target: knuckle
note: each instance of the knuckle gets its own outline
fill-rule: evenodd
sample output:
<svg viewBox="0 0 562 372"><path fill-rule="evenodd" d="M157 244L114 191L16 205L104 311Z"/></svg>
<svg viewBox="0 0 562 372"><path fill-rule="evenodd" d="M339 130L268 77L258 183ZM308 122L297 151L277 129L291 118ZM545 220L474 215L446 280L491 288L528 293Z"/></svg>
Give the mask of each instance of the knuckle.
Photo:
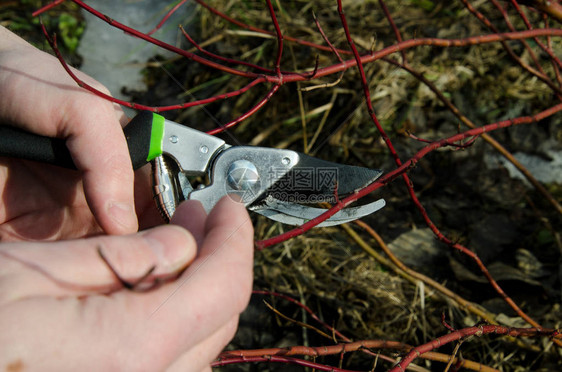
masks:
<svg viewBox="0 0 562 372"><path fill-rule="evenodd" d="M103 243L98 244L98 250L105 258L106 263L111 266L111 269L123 279L128 280L133 280L143 276L154 263L154 256L147 243L141 239L133 238L132 240L128 238L129 241L122 241L123 244L107 243Z"/></svg>

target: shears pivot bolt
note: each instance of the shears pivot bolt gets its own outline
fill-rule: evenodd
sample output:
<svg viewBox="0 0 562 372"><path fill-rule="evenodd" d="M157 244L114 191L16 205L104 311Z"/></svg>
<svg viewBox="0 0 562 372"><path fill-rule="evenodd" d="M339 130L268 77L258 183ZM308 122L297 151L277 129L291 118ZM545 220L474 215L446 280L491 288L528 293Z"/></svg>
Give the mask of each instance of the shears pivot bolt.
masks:
<svg viewBox="0 0 562 372"><path fill-rule="evenodd" d="M255 165L251 162L247 160L235 160L229 167L227 173L227 180L228 184L232 189L241 191L244 190L253 190L260 181L260 177L257 169Z"/></svg>

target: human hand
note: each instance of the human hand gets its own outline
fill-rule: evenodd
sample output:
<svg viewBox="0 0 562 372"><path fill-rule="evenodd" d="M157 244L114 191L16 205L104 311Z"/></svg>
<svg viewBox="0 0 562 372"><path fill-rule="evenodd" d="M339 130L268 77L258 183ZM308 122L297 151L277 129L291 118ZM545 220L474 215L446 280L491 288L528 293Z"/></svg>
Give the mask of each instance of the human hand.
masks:
<svg viewBox="0 0 562 372"><path fill-rule="evenodd" d="M136 232L138 224L135 212L133 184L134 176L121 124L125 124L127 120L119 107L80 88L67 74L55 58L38 50L4 28L0 25L0 123L12 125L41 135L66 139L67 146L80 173L13 159L0 161L0 224L0 240L54 239L71 238L98 233L102 230L111 234L122 234ZM109 93L103 86L85 74L75 71L80 78L100 90ZM145 205L150 195L138 195L138 202ZM142 171L139 176L147 177Z"/></svg>
<svg viewBox="0 0 562 372"><path fill-rule="evenodd" d="M239 314L246 307L251 291L253 259L252 226L244 206L225 196L207 216L199 202L189 201L179 206L172 222L188 229L191 233L177 226L162 226L129 236L103 236L73 241L38 243L8 243L0 245L0 367L7 370L111 370L142 371L172 370L191 371L210 370L209 364L232 337L236 328ZM147 281L172 275L189 265L178 279L143 293L124 290L110 270L96 253L99 246L113 267L124 279L133 281L141 276L152 266L157 266Z"/></svg>

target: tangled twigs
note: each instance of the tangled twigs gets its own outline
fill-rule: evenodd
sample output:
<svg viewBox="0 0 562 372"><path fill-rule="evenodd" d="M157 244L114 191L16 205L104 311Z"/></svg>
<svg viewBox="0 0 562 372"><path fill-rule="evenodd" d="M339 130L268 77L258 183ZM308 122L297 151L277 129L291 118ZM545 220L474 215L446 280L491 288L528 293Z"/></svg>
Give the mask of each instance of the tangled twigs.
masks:
<svg viewBox="0 0 562 372"><path fill-rule="evenodd" d="M232 350L222 352L212 366L216 367L229 364L256 362L268 362L304 365L296 356L304 356L316 358L331 355L342 355L353 352L361 351L375 357L395 363L395 360L379 353L375 350L393 350L403 352L409 352L414 349L413 346L401 342L385 340L371 340L353 341L342 334L337 330L320 319L310 308L289 296L275 292L265 291L254 291L253 294L267 295L283 299L292 303L303 309L315 320L331 333L338 336L344 343L338 343L331 345L314 347L306 346L296 346L281 348L275 348ZM497 370L475 362L440 353L428 351L420 356L425 359L446 363L453 363L459 368L464 368L476 371L491 372L497 372ZM323 370L333 370L325 365L318 363L308 366Z"/></svg>
<svg viewBox="0 0 562 372"><path fill-rule="evenodd" d="M557 94L559 98L562 98L562 90L552 82L550 78L544 73L540 64L536 58L534 58L535 64L537 66L538 70L530 66L521 59L506 42L506 40L500 40L503 47L508 53L523 69L540 79L546 84ZM473 5L467 0L461 0L466 7L471 12L493 32L498 33L499 31L482 13L475 9ZM551 62L559 59L551 53ZM527 50L531 50L531 56L535 55L529 47ZM523 39L522 42L528 47Z"/></svg>
<svg viewBox="0 0 562 372"><path fill-rule="evenodd" d="M432 221L417 196L413 188L413 184L410 180L405 170L401 175L404 180L411 198L414 204L419 210L427 225L434 233L439 240L470 257L476 263L483 274L494 289L507 304L520 316L527 322L534 327L541 329L543 328L520 308L505 292L491 275L486 267L478 256L472 251L458 243L454 242L445 236ZM403 165L394 148L394 147L379 122L374 111L371 101L369 88L359 54L352 39L342 5L341 0L338 0L338 9L343 27L349 44L354 54L360 74L362 83L364 90L365 101L367 105L370 116L386 144L398 167L397 169L401 169ZM424 148L429 152L431 148L435 146L440 147L447 145L452 145L463 139L481 135L487 132L486 126L473 129L452 137L445 141L438 141ZM505 121L493 124L494 130L501 127L522 124L523 122L532 123L539 120L545 112L526 119L520 118ZM562 103L545 111L552 111L548 116L553 114L562 110ZM558 340L553 340L558 346L562 346L562 341ZM473 132L477 129L485 129L482 131ZM421 155L422 150L416 155ZM453 138L457 139L450 141Z"/></svg>

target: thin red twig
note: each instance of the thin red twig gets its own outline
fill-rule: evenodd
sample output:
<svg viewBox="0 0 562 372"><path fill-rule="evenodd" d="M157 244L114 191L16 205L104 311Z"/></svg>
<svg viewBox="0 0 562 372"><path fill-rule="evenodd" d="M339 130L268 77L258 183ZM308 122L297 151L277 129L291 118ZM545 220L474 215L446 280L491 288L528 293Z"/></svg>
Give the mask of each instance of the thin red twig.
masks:
<svg viewBox="0 0 562 372"><path fill-rule="evenodd" d="M398 43L402 42L403 40L401 33L396 25L392 16L384 0L379 0L379 3L383 12L389 23L392 29L396 39ZM406 64L407 62L405 51L401 51L402 61L403 64Z"/></svg>
<svg viewBox="0 0 562 372"><path fill-rule="evenodd" d="M280 66L283 53L283 35L280 28L271 0L266 0L268 8L274 27L277 38L278 43L278 47L277 54L274 67L278 77L280 78L282 84L282 75Z"/></svg>
<svg viewBox="0 0 562 372"><path fill-rule="evenodd" d="M155 28L148 32L147 35L151 35L160 29L171 16L188 0L182 0L172 8L162 19L155 27Z"/></svg>
<svg viewBox="0 0 562 372"><path fill-rule="evenodd" d="M479 136L475 136L467 141L467 142L456 144L452 144L449 146L454 147L457 149L465 149L471 146L476 140ZM434 141L418 137L412 133L408 133L408 136L414 140L426 143L430 143L434 142Z"/></svg>
<svg viewBox="0 0 562 372"><path fill-rule="evenodd" d="M562 87L562 77L560 71L559 65L561 64L560 59L558 59L558 63L553 62L552 65L553 65L556 79L558 82L560 87ZM543 16L544 28L549 28L549 20L547 16L543 12ZM552 38L549 36L546 37L547 41L547 46L548 50L552 51Z"/></svg>
<svg viewBox="0 0 562 372"><path fill-rule="evenodd" d="M66 0L56 0L44 6L32 13L33 18L34 17L38 16L43 13L59 5L65 1Z"/></svg>
<svg viewBox="0 0 562 372"><path fill-rule="evenodd" d="M279 89L280 85L274 85L263 99L261 100L253 107L248 111L237 118L222 126L213 130L208 131L207 133L213 135L223 132L223 131L236 125L243 121L252 115L264 106Z"/></svg>

